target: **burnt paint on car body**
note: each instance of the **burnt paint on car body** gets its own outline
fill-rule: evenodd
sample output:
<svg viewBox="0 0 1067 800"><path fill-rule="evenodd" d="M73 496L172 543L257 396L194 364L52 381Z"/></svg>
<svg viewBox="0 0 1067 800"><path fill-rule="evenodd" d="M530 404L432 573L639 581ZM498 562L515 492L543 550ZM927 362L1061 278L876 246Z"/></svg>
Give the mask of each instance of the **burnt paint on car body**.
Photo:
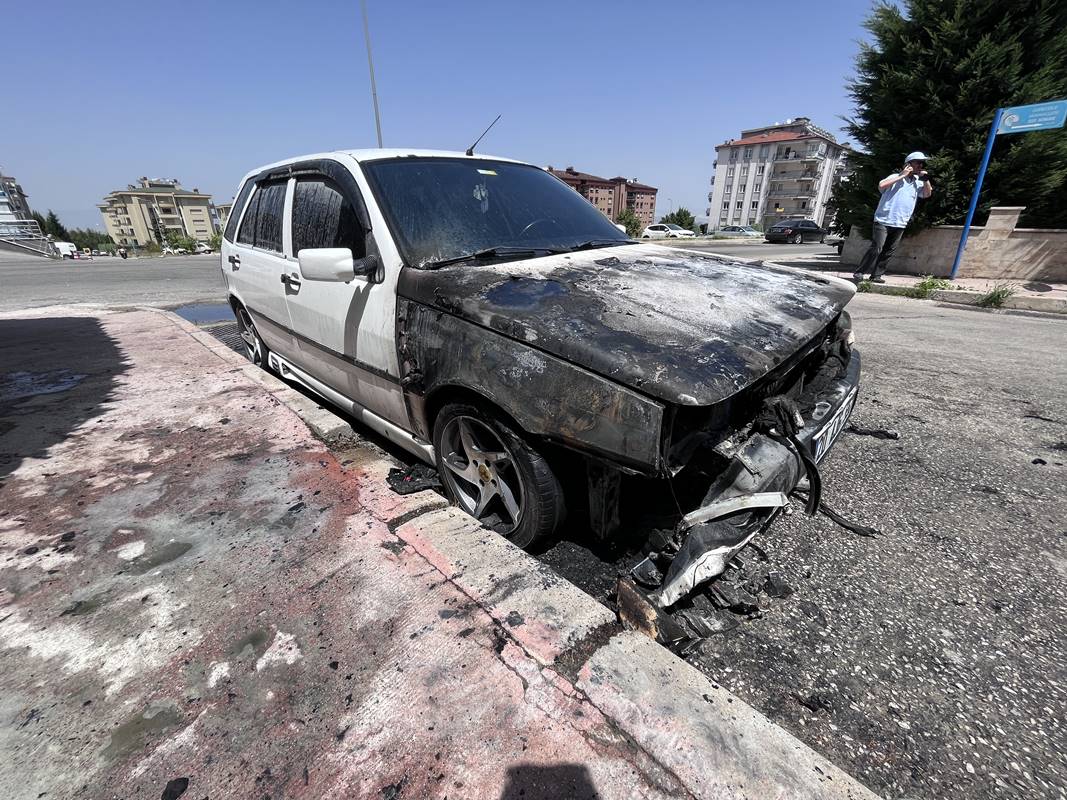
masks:
<svg viewBox="0 0 1067 800"><path fill-rule="evenodd" d="M625 465L636 471L654 473L661 467L662 404L526 343L520 329L501 336L506 320L498 320L491 329L425 304L398 299L398 343L405 397L417 434L431 440L433 422L426 405L459 388L481 396L515 420L525 432Z"/></svg>
<svg viewBox="0 0 1067 800"><path fill-rule="evenodd" d="M669 404L710 406L730 397L778 367L831 323L855 292L847 283L780 267L748 263L653 245L631 245L597 250L499 264L467 263L436 270L403 269L397 288L401 296L470 322ZM549 390L542 387L533 391L539 395Z"/></svg>

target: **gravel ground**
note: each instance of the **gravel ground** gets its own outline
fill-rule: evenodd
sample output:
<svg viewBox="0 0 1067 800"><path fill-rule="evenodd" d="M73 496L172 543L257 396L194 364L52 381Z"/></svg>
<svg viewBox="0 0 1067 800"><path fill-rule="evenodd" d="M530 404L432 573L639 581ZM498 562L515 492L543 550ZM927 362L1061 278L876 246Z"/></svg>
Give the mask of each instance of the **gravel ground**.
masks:
<svg viewBox="0 0 1067 800"><path fill-rule="evenodd" d="M1067 384L1067 321L980 312L880 296L858 296L852 307L865 370L861 399L853 419L857 424L899 431L899 441L845 434L824 466L825 499L840 511L883 532L879 539L859 538L821 516L810 520L799 511L781 519L759 540L770 562L797 591L783 601L761 596L762 613L709 640L691 662L885 797L1067 798L1065 711L1067 707L1067 591L1067 499L1067 403L1062 392ZM606 602L610 601L618 564L605 563L578 541L562 541L541 558Z"/></svg>
<svg viewBox="0 0 1067 800"><path fill-rule="evenodd" d="M761 611L727 633L709 639L690 662L887 798L953 797L960 798L1067 797L1065 723L1067 664L1067 500L1064 496L1067 456L1067 320L989 313L883 296L860 295L851 307L864 360L864 378L854 423L899 431L896 442L845 433L823 467L826 500L844 514L882 531L880 539L860 538L820 516L810 520L797 509L758 539L769 563L796 591L784 600L760 596ZM629 561L619 553L593 546L574 529L538 557L603 602L612 605L616 575ZM234 325L213 326L214 334L235 340Z"/></svg>

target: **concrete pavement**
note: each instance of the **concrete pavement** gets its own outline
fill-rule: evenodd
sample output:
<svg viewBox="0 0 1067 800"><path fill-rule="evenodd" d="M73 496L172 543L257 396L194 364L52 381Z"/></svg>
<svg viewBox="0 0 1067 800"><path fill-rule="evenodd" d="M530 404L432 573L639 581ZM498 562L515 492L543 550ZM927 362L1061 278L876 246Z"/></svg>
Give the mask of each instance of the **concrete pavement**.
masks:
<svg viewBox="0 0 1067 800"><path fill-rule="evenodd" d="M246 797L873 797L828 762L682 662L636 634L620 632L604 607L428 492L400 499L383 486L389 461L369 446L354 446L338 460L284 403L287 387L245 364L224 346L173 315L147 310L117 313L55 308L0 317L0 479L0 753L0 794L6 797L154 797Z"/></svg>

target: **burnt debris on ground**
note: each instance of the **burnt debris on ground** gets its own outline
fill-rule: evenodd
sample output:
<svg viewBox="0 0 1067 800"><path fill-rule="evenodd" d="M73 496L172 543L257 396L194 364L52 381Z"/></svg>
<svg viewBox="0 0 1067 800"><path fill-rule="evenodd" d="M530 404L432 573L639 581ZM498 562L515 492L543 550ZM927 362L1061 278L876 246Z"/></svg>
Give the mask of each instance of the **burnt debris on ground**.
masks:
<svg viewBox="0 0 1067 800"><path fill-rule="evenodd" d="M400 495L405 495L429 489L436 491L441 491L442 487L437 471L430 466L420 463L415 463L405 468L391 468L387 477L387 482L392 489Z"/></svg>

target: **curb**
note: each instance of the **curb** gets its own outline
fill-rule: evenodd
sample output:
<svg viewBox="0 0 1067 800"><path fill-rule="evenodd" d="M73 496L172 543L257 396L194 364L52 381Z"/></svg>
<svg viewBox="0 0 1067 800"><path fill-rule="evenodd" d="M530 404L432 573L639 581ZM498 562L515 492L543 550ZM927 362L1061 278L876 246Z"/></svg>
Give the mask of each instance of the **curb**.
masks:
<svg viewBox="0 0 1067 800"><path fill-rule="evenodd" d="M1005 299L999 310L1009 310L1028 311L1059 315L1067 314L1067 299L1026 296L1013 296ZM911 298L932 300L942 303L977 307L977 300L984 295L980 292L952 289L933 290L926 298ZM869 284L868 290L863 293L908 297L913 287L884 284Z"/></svg>
<svg viewBox="0 0 1067 800"><path fill-rule="evenodd" d="M361 489L360 501L369 513L385 521L390 530L486 612L533 658L566 679L648 756L675 775L693 797L721 800L819 798L877 800L877 795L736 696L719 687L693 667L640 633L621 632L613 612L498 534L493 533L430 490L403 496L392 493L383 479L393 464L383 457L357 466L354 472L368 479ZM343 434L359 436L345 420L248 361L210 335L170 311L142 306L182 329L216 355L237 367L308 424L317 437L330 438Z"/></svg>
<svg viewBox="0 0 1067 800"><path fill-rule="evenodd" d="M1024 295L1015 295L1005 299L1001 308L1032 311L1057 314L1067 314L1067 300L1056 298L1039 297ZM983 295L977 292L958 290L936 290L931 293L930 298L941 302L976 305L977 299Z"/></svg>

